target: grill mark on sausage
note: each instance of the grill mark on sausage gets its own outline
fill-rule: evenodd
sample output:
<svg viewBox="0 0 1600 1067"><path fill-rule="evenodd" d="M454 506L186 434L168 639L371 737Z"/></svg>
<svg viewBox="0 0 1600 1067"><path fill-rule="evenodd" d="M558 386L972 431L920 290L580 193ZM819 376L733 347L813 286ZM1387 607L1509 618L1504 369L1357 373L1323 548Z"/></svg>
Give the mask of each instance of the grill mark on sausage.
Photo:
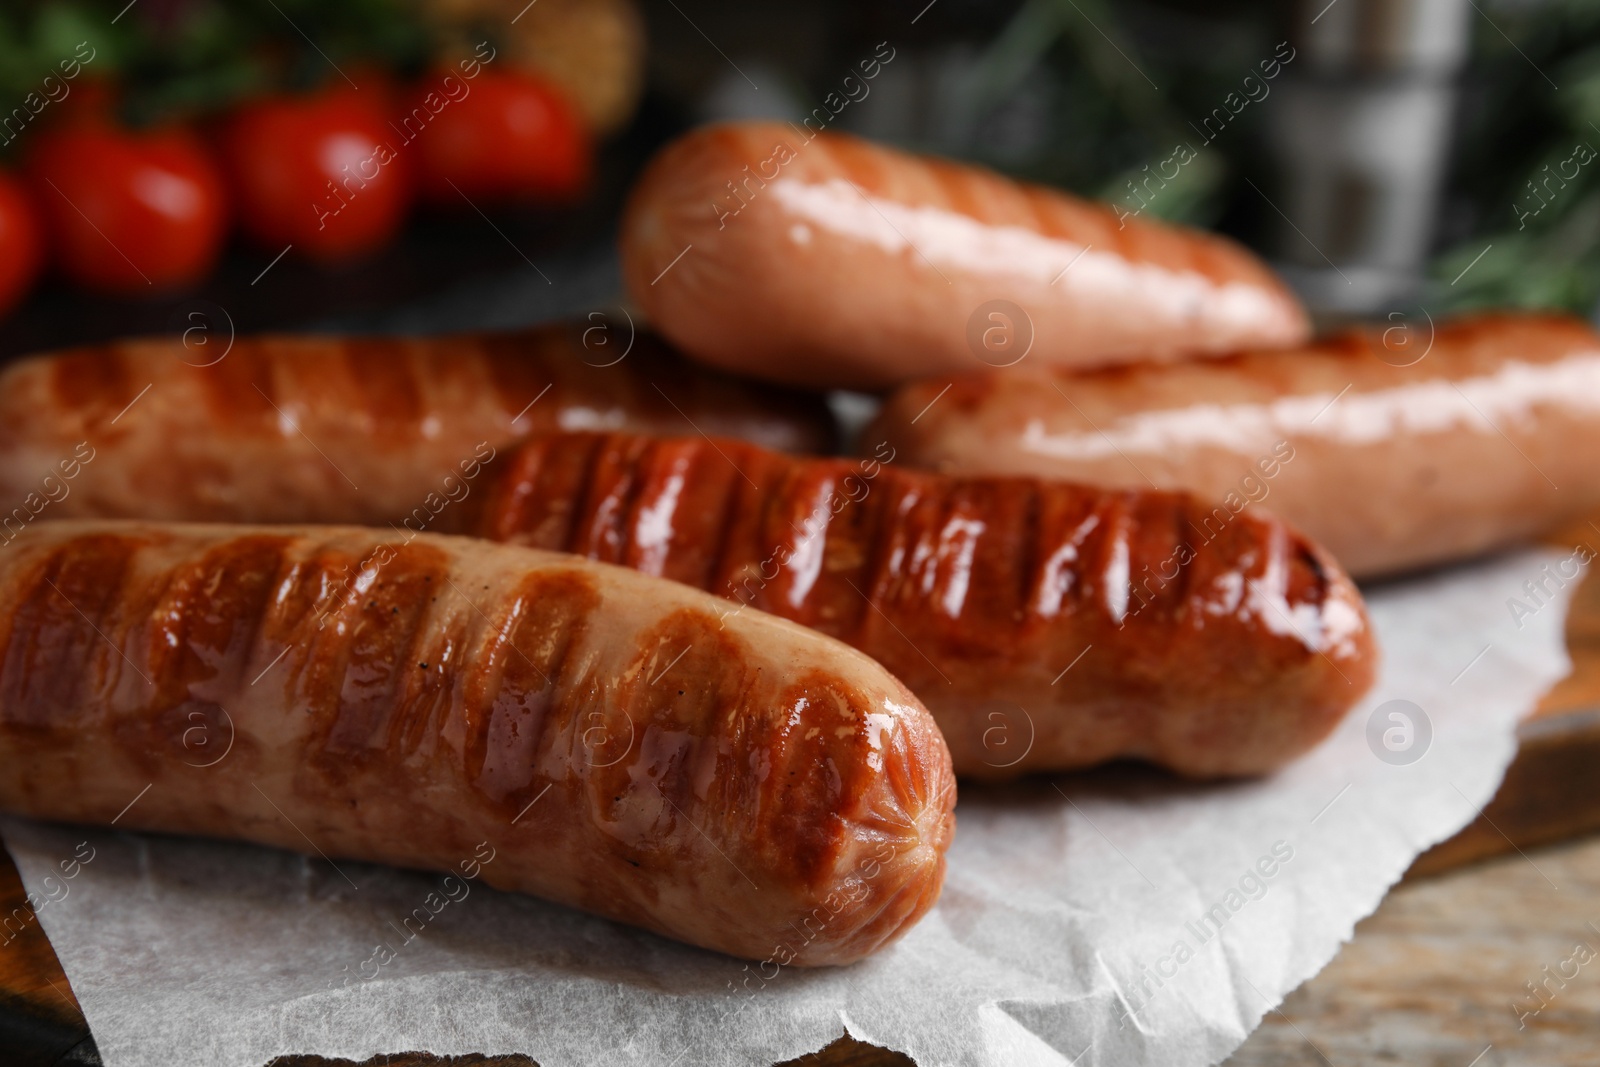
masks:
<svg viewBox="0 0 1600 1067"><path fill-rule="evenodd" d="M592 758L584 772L595 804L597 828L633 857L684 849L701 852L707 837L721 854L709 860L719 866L725 860L734 867L719 874L740 882L749 824L757 814L761 748L751 745L746 735L761 729L772 717L767 699L775 679L762 679L747 668L748 654L739 640L719 626L716 616L697 608L680 608L670 612L637 637L632 654L609 701L606 735L632 738L625 757Z"/></svg>
<svg viewBox="0 0 1600 1067"><path fill-rule="evenodd" d="M463 744L466 772L480 794L512 821L538 793L537 781L583 780L587 764L612 758L609 752L592 760L583 744L592 740L591 727L606 728L607 722L586 722L591 705L603 718L607 702L592 692L596 682L575 676L574 650L583 644L602 598L591 580L577 571L540 572L526 576L499 608L477 661L465 667L463 713L467 722Z"/></svg>
<svg viewBox="0 0 1600 1067"><path fill-rule="evenodd" d="M615 443L609 435L600 435L594 443L584 487L572 495L574 516L568 540L569 551L606 562L617 562L621 537L619 513L625 513L628 483L637 476L627 464L618 462L615 452ZM560 447L553 443L552 450Z"/></svg>
<svg viewBox="0 0 1600 1067"><path fill-rule="evenodd" d="M981 484L968 481L926 482L934 522L929 531L930 554L928 576L923 585L937 611L937 617L947 631L964 616L985 614L982 594L976 582L980 573L979 544L990 532L977 498L982 494Z"/></svg>
<svg viewBox="0 0 1600 1067"><path fill-rule="evenodd" d="M1128 610L1131 616L1146 616L1154 624L1165 625L1174 618L1183 602L1183 574L1190 568L1179 561L1178 547L1182 541L1178 502L1167 494L1149 493L1135 498L1129 526L1129 575L1131 590Z"/></svg>
<svg viewBox="0 0 1600 1067"><path fill-rule="evenodd" d="M290 540L286 537L251 535L224 540L172 572L151 616L147 646L150 677L158 687L163 701L182 701L196 688L216 694L235 689L249 662Z"/></svg>
<svg viewBox="0 0 1600 1067"><path fill-rule="evenodd" d="M779 525L777 501L782 498L781 488L793 472L786 464L775 466L774 492L766 493L751 487L741 478L733 483L730 525L724 539L727 547L715 563L712 591L743 606L763 609L767 586L778 577L782 566L787 566L788 552L786 534L773 528Z"/></svg>
<svg viewBox="0 0 1600 1067"><path fill-rule="evenodd" d="M1026 185L1001 178L986 168L969 168L966 183L971 195L981 204L987 202L986 223L991 226L1020 228L1042 236L1049 236L1041 226L1041 221L1030 190ZM1039 281L1048 281L1047 275Z"/></svg>
<svg viewBox="0 0 1600 1067"><path fill-rule="evenodd" d="M1079 242L1081 236L1077 227L1072 225L1075 220L1061 209L1061 201L1040 187L1030 184L1020 184L1018 188L1032 218L1031 228L1043 236L1054 240Z"/></svg>
<svg viewBox="0 0 1600 1067"><path fill-rule="evenodd" d="M751 555L750 534L753 525L759 531L767 496L750 488L743 479L735 478L726 483L718 520L715 551L709 558L703 588L725 598L743 602L738 593L742 571Z"/></svg>
<svg viewBox="0 0 1600 1067"><path fill-rule="evenodd" d="M759 778L761 795L752 839L762 843L769 863L780 863L808 885L817 886L828 880L838 863L841 846L847 835L846 819L864 814L866 793L873 783L864 772L870 760L859 758L857 750L890 740L875 733L870 717L875 710L831 676L815 670L801 674L775 695L774 707L789 709L787 717L744 717L769 735L751 738L751 751L769 754L770 766ZM896 810L880 807L873 813L885 831L884 837L916 835L914 815L903 806ZM881 790L873 799L884 800Z"/></svg>
<svg viewBox="0 0 1600 1067"><path fill-rule="evenodd" d="M1189 497L1180 509L1180 532L1195 549L1195 557L1184 571L1186 608L1204 617L1218 610L1219 598L1226 593L1226 586L1233 581L1225 576L1238 570L1233 554L1235 543L1228 534L1233 521L1227 520L1214 532L1206 526L1208 520L1215 522L1215 512L1219 507L1225 516L1229 515L1225 506Z"/></svg>
<svg viewBox="0 0 1600 1067"><path fill-rule="evenodd" d="M344 345L345 368L351 380L350 399L361 406L377 437L407 438L414 435L424 409L418 365L411 357L413 344L402 339L373 337L353 340Z"/></svg>
<svg viewBox="0 0 1600 1067"><path fill-rule="evenodd" d="M1024 487L1021 514L1016 537L1017 557L1012 591L1014 622L1019 626L1025 624L1031 612L1031 607L1035 601L1035 586L1042 562L1043 510L1042 489L1039 484L1031 482Z"/></svg>
<svg viewBox="0 0 1600 1067"><path fill-rule="evenodd" d="M635 435L615 434L604 438L595 462L590 491L581 512L580 538L586 555L604 562L621 564L633 547L639 502L644 487L645 475L641 462L650 445L650 438Z"/></svg>
<svg viewBox="0 0 1600 1067"><path fill-rule="evenodd" d="M668 570L668 559L678 560L693 556L700 548L691 525L696 517L689 514L695 443L680 439L671 441L651 440L639 451L633 465L633 493L619 532L621 543L618 559L624 566L658 577Z"/></svg>
<svg viewBox="0 0 1600 1067"><path fill-rule="evenodd" d="M463 670L467 669L471 652L468 641L473 612L467 609L455 611L434 611L428 614L430 621L420 629L417 643L411 648L415 670L407 669L402 691L399 695L392 743L407 757L417 753L426 756L436 753L441 732L449 721L455 698L456 681ZM454 594L438 594L443 601Z"/></svg>
<svg viewBox="0 0 1600 1067"><path fill-rule="evenodd" d="M1127 550L1128 494L1114 493L1106 494L1099 506L1100 522L1085 540L1085 551L1080 555L1082 580L1078 585L1078 607L1089 612L1088 618L1114 625L1120 621L1115 608L1124 590L1115 589L1123 553Z"/></svg>
<svg viewBox="0 0 1600 1067"><path fill-rule="evenodd" d="M489 475L489 484L469 529L480 529L492 538L547 549L565 549L572 508L571 494L551 490L547 484L551 480L549 438L536 438L528 446L520 449L503 462L501 472Z"/></svg>
<svg viewBox="0 0 1600 1067"><path fill-rule="evenodd" d="M589 471L596 443L593 439L575 440L572 451L554 452L546 439L520 453L521 469L513 471L510 479L511 491L515 495L509 505L518 512L513 529L523 531L525 543L548 549L567 550L577 517L576 512L581 486L589 484L589 479L576 480L571 476L575 470Z"/></svg>
<svg viewBox="0 0 1600 1067"><path fill-rule="evenodd" d="M1324 564L1319 554L1308 540L1301 535L1295 538L1293 563L1296 574L1303 574L1308 581L1291 585L1291 603L1303 602L1313 604L1319 609L1327 602L1331 589L1333 578Z"/></svg>
<svg viewBox="0 0 1600 1067"><path fill-rule="evenodd" d="M941 522L941 564L938 598L944 609L946 638L966 651L998 643L1007 644L1006 628L1016 622L1014 595L1021 548L1017 541L1021 532L1016 511L1027 486L980 479L935 480L945 504Z"/></svg>
<svg viewBox="0 0 1600 1067"><path fill-rule="evenodd" d="M867 492L859 499L851 499L845 484L850 476L861 477L847 461L834 461L834 469L842 474L840 486L848 501L835 510L830 506L818 535L822 541L821 572L811 596L805 623L834 637L852 631L864 605L861 596L850 586L862 587L861 573L871 544L862 534L862 529L871 527L881 501L881 487L865 482Z"/></svg>
<svg viewBox="0 0 1600 1067"><path fill-rule="evenodd" d="M480 342L481 357L494 395L507 419L514 419L520 412L522 419L512 428L521 438L538 429L553 426L551 412L556 410L566 390L556 380L556 369L535 333L485 335ZM548 386L554 395L545 395L542 403L533 403Z"/></svg>
<svg viewBox="0 0 1600 1067"><path fill-rule="evenodd" d="M659 382L681 383L690 390L690 398L696 401L701 399L695 391L703 381L697 369L678 356L656 335L636 330L633 344L623 362L615 367L630 366L634 374L617 379L618 399L626 397L628 402L638 405L639 410L660 414L664 412L674 418L679 418L654 385ZM592 357L596 363L604 364L621 357L622 345L616 351L602 357ZM613 371L614 367L589 367L591 373L602 374ZM615 344L617 339L610 336L606 344Z"/></svg>
<svg viewBox="0 0 1600 1067"><path fill-rule="evenodd" d="M235 752L253 751L253 744L241 737L225 704L240 690L289 541L286 537L253 535L219 539L140 586L153 594L148 610L137 613L144 619L142 642L145 671L155 690L140 689L139 712L120 715L110 725L126 759L154 776L178 762L197 767ZM133 602L124 594L124 610L133 615Z"/></svg>
<svg viewBox="0 0 1600 1067"><path fill-rule="evenodd" d="M308 360L292 361L293 342L287 339L239 339L223 359L209 366L187 369L198 384L204 409L214 426L243 429L278 429L279 411L285 403L275 371L279 367Z"/></svg>
<svg viewBox="0 0 1600 1067"><path fill-rule="evenodd" d="M1177 574L1170 582L1174 617L1188 616L1191 611L1195 590L1196 562L1201 546L1195 544L1186 516L1191 505L1189 499L1178 496L1167 497L1175 556L1186 545L1190 555L1189 561L1180 563Z"/></svg>
<svg viewBox="0 0 1600 1067"><path fill-rule="evenodd" d="M896 191L889 188L889 179L893 176L880 152L866 142L851 138L837 138L823 135L811 147L820 154L819 170L828 177L839 178L851 183L868 196L893 196Z"/></svg>
<svg viewBox="0 0 1600 1067"><path fill-rule="evenodd" d="M530 531L538 527L530 518L529 508L533 500L533 488L542 457L541 443L545 439L535 439L530 445L517 451L501 463L500 470L490 474L471 514L472 520L468 528L494 540L533 544L535 540L516 536L521 531Z"/></svg>
<svg viewBox="0 0 1600 1067"><path fill-rule="evenodd" d="M1037 485L1030 482L1007 483L990 481L970 483L981 492L975 499L979 516L986 523L974 552L972 583L985 610L985 629L994 637L1008 644L1024 617L1025 591L1034 546L1032 532L1037 504Z"/></svg>
<svg viewBox="0 0 1600 1067"><path fill-rule="evenodd" d="M832 536L835 517L834 505L841 493L832 462L788 465L780 490L767 496L761 511L759 548L763 552L756 562L756 574L764 580L756 605L809 625L815 625L816 591L821 578L827 540Z"/></svg>
<svg viewBox="0 0 1600 1067"><path fill-rule="evenodd" d="M115 345L73 350L59 354L50 363L50 392L60 409L80 412L85 424L95 424L101 419L114 418L136 395L141 386L134 386L123 353Z"/></svg>
<svg viewBox="0 0 1600 1067"><path fill-rule="evenodd" d="M317 717L319 769L337 779L345 763L383 756L401 738L412 732L401 712L418 710L416 704L407 705L408 676L423 669L416 652L434 601L447 590L448 557L437 547L412 543L403 545L377 544L350 569L350 580L335 582L333 596L336 606L312 642L313 714Z"/></svg>
<svg viewBox="0 0 1600 1067"><path fill-rule="evenodd" d="M748 162L753 168L763 157L766 147L754 142L752 132L729 124L715 127L707 131L706 138L701 147L703 158L716 160L720 163L730 158ZM727 180L733 180L733 174L729 173Z"/></svg>
<svg viewBox="0 0 1600 1067"><path fill-rule="evenodd" d="M1192 233L1197 239L1187 244L1185 253L1189 258L1189 268L1208 277L1214 278L1225 284L1236 279L1240 273L1239 265L1235 259L1229 256L1227 247L1212 239L1208 234Z"/></svg>
<svg viewBox="0 0 1600 1067"><path fill-rule="evenodd" d="M897 511L896 503L901 497L909 480L915 483L916 476L886 465L879 470L877 484L861 504L860 512L851 524L842 527L848 539L845 551L856 561L854 566L841 568L838 578L849 583L842 588L836 586L835 607L836 615L829 632L848 641L854 641L865 629L869 615L874 614L870 596L878 588L889 564Z"/></svg>
<svg viewBox="0 0 1600 1067"><path fill-rule="evenodd" d="M579 445L570 452L560 443L568 438L553 438L543 457L541 475L546 479L561 478L560 487L565 499L560 535L551 534L552 547L587 554L576 546L584 536L585 494L599 484L601 464L606 451L607 439L604 434L586 434L572 437Z"/></svg>
<svg viewBox="0 0 1600 1067"><path fill-rule="evenodd" d="M684 448L685 480L674 519L676 532L690 544L691 550L680 555L668 549L660 573L665 577L704 589L709 587L728 535L730 499L734 497L734 484L743 484L743 479L733 466L749 469L751 456L743 449L724 460L702 438L686 442Z"/></svg>
<svg viewBox="0 0 1600 1067"><path fill-rule="evenodd" d="M125 577L140 543L133 538L111 535L88 535L52 546L18 585L16 599L2 608L7 622L0 680L0 727L65 728L84 719L100 699L109 694L126 668L119 646L102 647L120 636L116 617Z"/></svg>
<svg viewBox="0 0 1600 1067"><path fill-rule="evenodd" d="M726 596L728 592L716 587L718 575L725 573L728 559L733 547L736 527L747 507L759 507L764 494L754 491L754 500L746 499L747 482L735 472L730 472L730 476L721 483L719 498L708 508L716 514L715 522L706 524L708 531L714 531L714 535L707 538L707 551L702 572L694 583L697 587ZM755 459L759 454L753 449L745 449L739 466L747 471L751 465L743 460ZM762 462L759 472L752 476L759 486L766 484L766 475L769 465ZM702 448L705 461L709 463L712 457Z"/></svg>
<svg viewBox="0 0 1600 1067"><path fill-rule="evenodd" d="M286 554L284 568L270 596L258 637L264 669L284 654L284 676L273 683L293 690L299 700L309 704L316 714L328 704L335 671L342 665L338 655L317 655L317 645L331 633L338 633L343 583L354 575L362 557L332 546L301 542L296 542ZM284 653L285 647L305 650L299 657ZM265 675L252 675L252 684Z"/></svg>
<svg viewBox="0 0 1600 1067"><path fill-rule="evenodd" d="M921 479L903 475L884 488L892 490L892 495L886 494L884 505L888 510L877 541L873 569L864 575L866 581L858 585L862 608L852 640L868 643L884 617L891 617L898 598L898 590L905 580L907 560L913 551L916 533L911 520L922 505Z"/></svg>
<svg viewBox="0 0 1600 1067"><path fill-rule="evenodd" d="M1015 221L997 217L1003 214L1001 202L1003 195L994 188L986 173L969 167L957 166L942 160L928 160L922 169L930 187L933 202L945 210L987 223L1003 223Z"/></svg>

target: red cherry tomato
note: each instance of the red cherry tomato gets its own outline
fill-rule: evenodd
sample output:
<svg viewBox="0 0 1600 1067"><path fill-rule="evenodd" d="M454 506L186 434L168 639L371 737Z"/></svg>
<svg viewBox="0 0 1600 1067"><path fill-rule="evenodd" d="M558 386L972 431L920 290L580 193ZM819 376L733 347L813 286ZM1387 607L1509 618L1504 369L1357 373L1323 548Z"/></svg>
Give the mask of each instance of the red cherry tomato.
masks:
<svg viewBox="0 0 1600 1067"><path fill-rule="evenodd" d="M586 185L592 166L592 148L583 122L559 91L543 80L527 73L485 70L471 80L454 75L427 77L418 85L411 110L396 123L407 130L418 157L422 193L436 203L460 202L461 196L491 200L558 201L573 199Z"/></svg>
<svg viewBox="0 0 1600 1067"><path fill-rule="evenodd" d="M176 127L140 133L90 119L40 136L28 160L27 170L57 264L70 279L86 287L113 293L134 293L185 286L203 278L215 263L228 229L227 202L223 177L202 144L190 133Z"/></svg>
<svg viewBox="0 0 1600 1067"><path fill-rule="evenodd" d="M41 264L43 245L33 201L21 183L0 171L0 317L8 312L24 295L36 277Z"/></svg>
<svg viewBox="0 0 1600 1067"><path fill-rule="evenodd" d="M316 260L335 261L357 257L387 244L400 229L411 200L410 164L394 130L389 127L383 93L375 91L362 92L340 87L306 97L271 98L248 105L225 122L220 140L244 232L269 251L280 251L287 244Z"/></svg>

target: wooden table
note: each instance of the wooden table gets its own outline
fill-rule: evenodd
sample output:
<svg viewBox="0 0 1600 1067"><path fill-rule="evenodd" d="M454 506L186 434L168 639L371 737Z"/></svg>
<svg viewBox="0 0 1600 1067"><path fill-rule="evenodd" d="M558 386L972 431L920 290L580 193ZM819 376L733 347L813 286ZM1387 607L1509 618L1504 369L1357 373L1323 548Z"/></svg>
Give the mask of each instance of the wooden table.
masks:
<svg viewBox="0 0 1600 1067"><path fill-rule="evenodd" d="M1452 1067L1488 1067L1600 1063L1600 957L1594 961L1521 1030L1511 1004L1535 1005L1521 983L1543 979L1542 966L1558 967L1578 940L1588 940L1600 954L1600 838L1541 851L1537 847L1600 831L1600 582L1591 574L1577 592L1567 622L1567 641L1575 668L1519 730L1520 750L1495 798L1473 824L1425 854L1327 969L1288 998L1228 1062L1231 1067L1323 1067L1385 1062ZM45 936L34 922L0 954L0 1067L67 1067L100 1063L78 1004ZM909 1058L845 1038L792 1064L808 1067L907 1067ZM440 1058L396 1054L368 1062L396 1067L449 1064L453 1067L536 1067L526 1056ZM22 904L22 887L8 856L0 852L0 915ZM1558 546L1600 542L1595 530L1580 522L1551 536ZM296 1056L275 1061L273 1067L320 1067L347 1062Z"/></svg>
<svg viewBox="0 0 1600 1067"><path fill-rule="evenodd" d="M1574 1067L1600 1063L1600 870L1600 836L1516 855L1441 876L1409 881L1390 894L1377 912L1359 925L1353 940L1321 974L1292 994L1227 1062L1227 1067L1318 1067L1394 1063L1417 1067ZM1553 980L1542 1008L1523 983L1542 982L1571 956L1576 942L1585 942L1598 954L1562 986Z"/></svg>

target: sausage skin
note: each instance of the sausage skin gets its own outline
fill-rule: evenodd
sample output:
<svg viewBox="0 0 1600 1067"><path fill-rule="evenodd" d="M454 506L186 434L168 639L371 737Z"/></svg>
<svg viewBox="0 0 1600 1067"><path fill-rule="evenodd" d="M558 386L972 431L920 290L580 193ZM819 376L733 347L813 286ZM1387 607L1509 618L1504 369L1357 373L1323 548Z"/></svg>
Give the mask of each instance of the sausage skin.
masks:
<svg viewBox="0 0 1600 1067"><path fill-rule="evenodd" d="M785 617L846 641L879 661L913 690L938 720L959 775L990 779L1085 767L1123 756L1148 760L1197 778L1270 772L1323 738L1373 682L1376 652L1363 604L1353 584L1321 548L1267 513L1247 511L1217 526L1204 506L1184 494L1103 490L1038 479L940 476L877 462L788 457L739 442L574 433L545 436L525 443L485 497L478 530L485 537L575 553L682 582L729 598L724 617L740 617L746 606Z"/></svg>
<svg viewBox="0 0 1600 1067"><path fill-rule="evenodd" d="M645 171L630 198L621 228L622 270L631 295L661 331L695 359L755 377L812 387L880 388L927 375L960 373L1014 360L1024 350L1035 363L1076 367L1205 356L1244 347L1299 344L1309 334L1306 314L1286 286L1254 255L1220 236L1119 214L1111 207L1002 177L985 169L905 153L845 135L816 134L777 123L734 123L695 130L664 149ZM1020 306L1027 319L993 301Z"/></svg>
<svg viewBox="0 0 1600 1067"><path fill-rule="evenodd" d="M1256 500L1318 539L1353 574L1361 579L1456 560L1526 538L1600 506L1600 336L1583 323L1565 316L1486 314L1411 330L1401 326L1353 330L1294 351L1249 353L1203 363L1064 374L1041 368L929 380L905 387L890 398L864 440L888 440L908 464L955 474L1010 474L1063 478L1104 486L1154 486L1191 491L1230 510Z"/></svg>
<svg viewBox="0 0 1600 1067"><path fill-rule="evenodd" d="M42 523L35 536L0 553L0 808L31 816L246 840L338 857L449 871L488 848L482 876L492 886L530 893L736 956L804 965L847 964L896 939L937 900L953 823L954 786L947 751L927 711L883 668L837 641L757 612L719 621L720 601L680 585L571 557L441 535L399 539L378 530L71 521Z"/></svg>
<svg viewBox="0 0 1600 1067"><path fill-rule="evenodd" d="M619 326L602 346L602 327L577 321L514 334L389 339L286 336L240 337L220 359L222 341L187 349L176 337L133 340L24 359L0 371L0 503L19 512L0 517L11 536L47 507L47 517L291 523L404 524L409 531L454 532L460 527L458 501L472 492L482 467L499 449L542 429L628 429L643 432L693 432L692 426L785 449L831 451L835 437L823 400L740 383L681 361L654 337L640 334L629 352Z"/></svg>

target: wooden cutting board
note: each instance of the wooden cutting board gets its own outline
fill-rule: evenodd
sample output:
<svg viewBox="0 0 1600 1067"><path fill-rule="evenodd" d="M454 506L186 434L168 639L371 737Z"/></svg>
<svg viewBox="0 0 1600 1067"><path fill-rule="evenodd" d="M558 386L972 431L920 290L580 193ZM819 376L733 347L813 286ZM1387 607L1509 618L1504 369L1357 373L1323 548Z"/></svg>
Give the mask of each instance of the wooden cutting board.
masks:
<svg viewBox="0 0 1600 1067"><path fill-rule="evenodd" d="M1479 818L1453 837L1418 857L1407 877L1429 875L1479 859L1600 830L1600 630L1600 568L1592 568L1574 593L1566 623L1566 644L1573 663L1572 672L1548 693L1535 711L1519 728L1519 751L1498 792ZM1582 545L1600 551L1600 518L1580 520L1557 529L1546 540L1554 547L1570 550Z"/></svg>
<svg viewBox="0 0 1600 1067"><path fill-rule="evenodd" d="M1478 818L1454 837L1418 857L1406 878L1427 876L1501 853L1529 848L1600 829L1600 789L1596 785L1596 768L1600 766L1600 579L1590 573L1576 591L1567 620L1566 641L1574 666L1572 674L1556 686L1519 730L1519 751L1497 795ZM20 935L0 949L0 1060L4 1067L68 1067L101 1063L77 1001L48 941L36 923L30 923ZM910 1059L844 1037L822 1051L791 1062L796 1067L908 1067ZM437 1058L403 1053L368 1061L386 1067L534 1067L533 1061L522 1056ZM8 855L0 850L0 916L24 906L22 885ZM1550 544L1569 549L1583 543L1600 549L1600 529L1581 521L1552 534ZM349 1062L312 1057L290 1057L275 1061L272 1067L331 1067Z"/></svg>

